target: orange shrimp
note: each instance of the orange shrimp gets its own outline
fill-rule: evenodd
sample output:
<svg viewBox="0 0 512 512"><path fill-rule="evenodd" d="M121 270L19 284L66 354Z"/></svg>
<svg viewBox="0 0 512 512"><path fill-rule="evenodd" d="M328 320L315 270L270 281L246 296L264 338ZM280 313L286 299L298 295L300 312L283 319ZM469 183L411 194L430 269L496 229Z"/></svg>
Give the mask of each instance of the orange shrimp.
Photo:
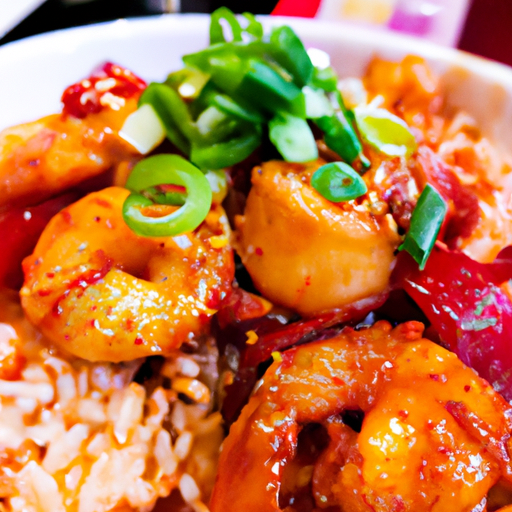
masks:
<svg viewBox="0 0 512 512"><path fill-rule="evenodd" d="M234 273L232 250L228 243L228 227L222 207L214 205L203 224L194 232L174 237L150 238L138 236L127 227L122 216L122 205L129 192L125 189L112 187L89 195L64 210L50 221L31 256L24 261L25 282L21 292L22 304L26 315L50 339L65 350L89 360L125 361L145 356L168 353L185 342L191 342L207 328L209 319L217 310L230 291Z"/></svg>
<svg viewBox="0 0 512 512"><path fill-rule="evenodd" d="M323 197L308 183L319 162L303 165L272 161L255 168L252 174L252 188L249 194L244 215L238 219L238 251L258 290L273 303L294 309L305 316L350 304L356 301L385 291L395 259L394 252L399 242L399 237L389 224L386 215L372 213L367 204L352 202L333 204Z"/></svg>
<svg viewBox="0 0 512 512"><path fill-rule="evenodd" d="M423 326L416 322L408 322L393 329L389 323L382 321L367 329L359 331L348 329L331 339L297 347L282 354L270 367L226 439L220 459L218 476L211 502L211 512L270 512L294 510L293 501L283 499L283 481L300 448L299 435L306 425L313 423L323 425L329 439L316 462L295 472L298 484L306 487L313 502L309 509L317 510L330 507L345 512L375 512L396 511L469 512L485 502L487 492L502 476L510 482L512 473L508 450L512 421L512 407L472 370L463 365L456 356L430 341L421 338ZM359 428L351 429L344 415L357 412L365 415Z"/></svg>
<svg viewBox="0 0 512 512"><path fill-rule="evenodd" d="M121 161L135 156L136 150L118 136L118 132L127 116L136 109L136 99L128 99L119 110L105 109L98 113L89 115L83 119L57 114L45 117L37 121L9 128L0 133L0 181L3 185L0 189L0 212L16 207L33 205L58 193L106 171Z"/></svg>

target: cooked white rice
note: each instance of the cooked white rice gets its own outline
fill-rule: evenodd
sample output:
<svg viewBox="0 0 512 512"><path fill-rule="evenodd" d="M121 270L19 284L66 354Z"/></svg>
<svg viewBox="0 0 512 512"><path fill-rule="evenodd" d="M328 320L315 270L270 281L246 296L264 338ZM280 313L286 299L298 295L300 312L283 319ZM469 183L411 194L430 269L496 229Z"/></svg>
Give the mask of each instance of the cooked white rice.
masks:
<svg viewBox="0 0 512 512"><path fill-rule="evenodd" d="M200 381L201 366L193 357L182 354L166 361L163 367L166 385L153 386L150 392L132 379L143 361L135 361L123 364L91 363L63 356L47 346L36 331L21 319L19 309L11 303L0 316L0 355L16 349L17 377L12 381L12 370L8 380L0 380L0 511L59 512L151 511L159 497L168 496L173 489L179 489L184 500L196 511L207 511L206 503L214 481L217 456L222 437L220 413L211 413L211 395L205 384ZM178 397L184 392L201 403L186 404ZM180 382L178 391L174 389L174 382ZM2 376L2 360L0 356L0 376Z"/></svg>

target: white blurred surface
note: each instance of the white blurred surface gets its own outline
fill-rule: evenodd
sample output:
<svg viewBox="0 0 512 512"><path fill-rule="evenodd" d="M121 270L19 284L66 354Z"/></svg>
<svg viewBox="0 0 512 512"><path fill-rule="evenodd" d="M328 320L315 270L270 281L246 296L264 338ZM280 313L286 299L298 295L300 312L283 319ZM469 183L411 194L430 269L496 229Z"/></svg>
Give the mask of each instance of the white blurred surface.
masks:
<svg viewBox="0 0 512 512"><path fill-rule="evenodd" d="M43 4L45 0L0 0L0 37L2 37L19 23L27 16L42 4Z"/></svg>

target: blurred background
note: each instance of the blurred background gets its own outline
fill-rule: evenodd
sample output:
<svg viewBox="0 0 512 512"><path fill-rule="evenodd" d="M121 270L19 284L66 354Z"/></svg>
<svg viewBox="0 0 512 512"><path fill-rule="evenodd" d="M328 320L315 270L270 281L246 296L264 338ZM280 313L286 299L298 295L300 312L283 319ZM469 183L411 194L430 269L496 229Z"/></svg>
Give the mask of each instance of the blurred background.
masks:
<svg viewBox="0 0 512 512"><path fill-rule="evenodd" d="M271 13L343 20L352 23L376 26L380 30L390 30L409 33L438 43L456 47L512 66L512 0L279 0L195 0L0 0L0 45L36 34L58 29L129 17L145 16L171 12L211 12L223 4L236 12L250 11L256 14L267 14Z"/></svg>

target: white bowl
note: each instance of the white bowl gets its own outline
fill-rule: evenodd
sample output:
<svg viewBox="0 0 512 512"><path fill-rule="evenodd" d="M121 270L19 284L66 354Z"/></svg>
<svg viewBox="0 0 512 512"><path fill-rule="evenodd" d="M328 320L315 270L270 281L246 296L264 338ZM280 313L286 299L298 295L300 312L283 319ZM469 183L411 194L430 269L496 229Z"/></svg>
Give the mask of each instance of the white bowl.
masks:
<svg viewBox="0 0 512 512"><path fill-rule="evenodd" d="M59 111L61 94L65 87L85 77L100 63L110 60L127 67L146 80L163 80L167 73L181 67L181 55L201 49L207 44L209 17L205 15L164 15L155 17L118 21L56 32L33 37L0 47L0 128L35 119L43 115ZM264 25L290 24L304 40L307 47L317 47L331 54L333 64L341 76L360 76L373 54L396 60L410 53L424 56L436 71L442 74L446 87L449 106L464 109L476 118L483 130L499 147L506 150L512 147L512 69L468 54L405 36L371 31L338 23L329 23L303 19L262 17Z"/></svg>

